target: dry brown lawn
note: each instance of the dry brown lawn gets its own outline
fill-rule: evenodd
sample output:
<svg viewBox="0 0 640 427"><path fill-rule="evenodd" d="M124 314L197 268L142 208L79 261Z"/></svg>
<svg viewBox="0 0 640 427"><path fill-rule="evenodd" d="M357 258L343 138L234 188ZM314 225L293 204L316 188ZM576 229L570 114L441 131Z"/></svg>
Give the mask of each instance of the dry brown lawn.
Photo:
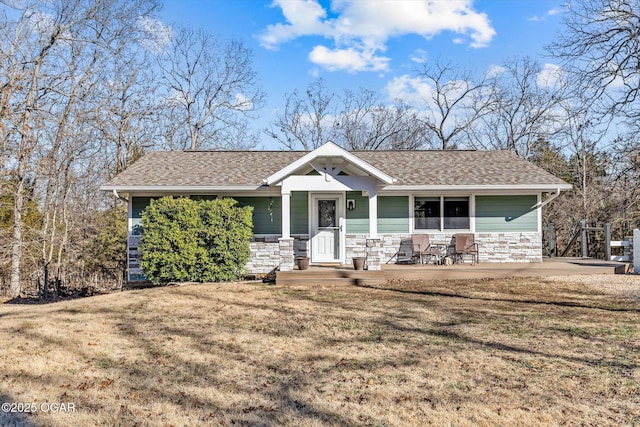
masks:
<svg viewBox="0 0 640 427"><path fill-rule="evenodd" d="M574 425L640 425L640 281L618 292L614 283L602 289L579 280L521 279L448 282L392 282L373 289L351 285L282 287L257 284L189 285L131 291L42 305L0 305L0 402L37 403L37 412L30 414L0 413L1 426L53 426L342 425L401 426L422 425L487 426ZM75 412L44 412L41 403L73 403Z"/></svg>

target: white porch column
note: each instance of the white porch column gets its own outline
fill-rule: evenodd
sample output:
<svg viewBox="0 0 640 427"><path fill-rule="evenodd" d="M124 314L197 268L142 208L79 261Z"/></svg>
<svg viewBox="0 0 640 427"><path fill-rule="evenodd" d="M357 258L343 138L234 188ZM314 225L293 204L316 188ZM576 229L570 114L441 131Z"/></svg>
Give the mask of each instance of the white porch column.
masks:
<svg viewBox="0 0 640 427"><path fill-rule="evenodd" d="M282 238L286 239L290 238L290 219L291 221L290 214L291 211L290 206L290 192L285 192L283 191L281 195L282 199L281 203L282 207L282 216L281 214L282 222Z"/></svg>
<svg viewBox="0 0 640 427"><path fill-rule="evenodd" d="M374 188L374 190L368 192L369 210L369 238L372 239L377 238L377 221L378 217L377 208L377 192Z"/></svg>

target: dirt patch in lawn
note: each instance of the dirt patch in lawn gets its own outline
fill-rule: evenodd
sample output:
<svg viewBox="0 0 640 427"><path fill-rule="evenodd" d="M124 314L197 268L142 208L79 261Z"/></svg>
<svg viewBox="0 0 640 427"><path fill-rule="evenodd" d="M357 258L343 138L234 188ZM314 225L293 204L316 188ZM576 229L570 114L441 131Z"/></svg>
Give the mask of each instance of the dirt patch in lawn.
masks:
<svg viewBox="0 0 640 427"><path fill-rule="evenodd" d="M0 412L0 425L53 426L84 425L379 425L632 425L640 423L640 303L629 295L638 280L619 292L572 279L505 279L497 280L438 282L390 282L375 288L344 285L283 287L252 284L193 285L131 291L45 305L0 305L0 401L37 404L36 412L28 414ZM42 403L72 403L74 411L43 411Z"/></svg>

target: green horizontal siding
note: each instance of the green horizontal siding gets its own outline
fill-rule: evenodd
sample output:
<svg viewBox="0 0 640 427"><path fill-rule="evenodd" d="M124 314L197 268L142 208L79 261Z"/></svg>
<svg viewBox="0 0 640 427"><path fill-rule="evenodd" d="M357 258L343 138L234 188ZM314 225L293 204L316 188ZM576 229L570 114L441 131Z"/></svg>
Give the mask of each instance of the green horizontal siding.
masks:
<svg viewBox="0 0 640 427"><path fill-rule="evenodd" d="M309 232L308 198L308 192L292 191L290 201L291 234L308 234Z"/></svg>
<svg viewBox="0 0 640 427"><path fill-rule="evenodd" d="M537 202L537 197L534 195L522 195L518 196L476 196L475 200L476 220L476 232L534 232L538 231L538 225L537 210L531 209Z"/></svg>
<svg viewBox="0 0 640 427"><path fill-rule="evenodd" d="M378 224L377 222L378 233L409 233L409 203L408 196L378 196Z"/></svg>
<svg viewBox="0 0 640 427"><path fill-rule="evenodd" d="M281 215L282 209L280 197L233 197L242 206L253 206L253 234L281 234Z"/></svg>
<svg viewBox="0 0 640 427"><path fill-rule="evenodd" d="M346 199L347 201L351 199L355 201L355 208L352 210L346 210L346 233L355 234L368 234L369 230L369 214L368 197L362 196L362 192L346 192Z"/></svg>

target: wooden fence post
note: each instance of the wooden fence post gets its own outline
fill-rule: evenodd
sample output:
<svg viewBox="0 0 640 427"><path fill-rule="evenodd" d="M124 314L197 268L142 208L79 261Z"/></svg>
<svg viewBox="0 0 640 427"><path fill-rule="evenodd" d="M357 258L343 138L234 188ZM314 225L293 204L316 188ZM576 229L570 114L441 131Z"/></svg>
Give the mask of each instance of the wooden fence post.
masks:
<svg viewBox="0 0 640 427"><path fill-rule="evenodd" d="M581 242L581 254L582 258L587 258L588 256L588 245L587 238L586 219L582 219L580 220Z"/></svg>
<svg viewBox="0 0 640 427"><path fill-rule="evenodd" d="M605 244L605 260L610 261L611 259L611 225L610 223L606 223L604 224Z"/></svg>
<svg viewBox="0 0 640 427"><path fill-rule="evenodd" d="M640 274L640 229L634 229L633 236L633 270L635 274Z"/></svg>

